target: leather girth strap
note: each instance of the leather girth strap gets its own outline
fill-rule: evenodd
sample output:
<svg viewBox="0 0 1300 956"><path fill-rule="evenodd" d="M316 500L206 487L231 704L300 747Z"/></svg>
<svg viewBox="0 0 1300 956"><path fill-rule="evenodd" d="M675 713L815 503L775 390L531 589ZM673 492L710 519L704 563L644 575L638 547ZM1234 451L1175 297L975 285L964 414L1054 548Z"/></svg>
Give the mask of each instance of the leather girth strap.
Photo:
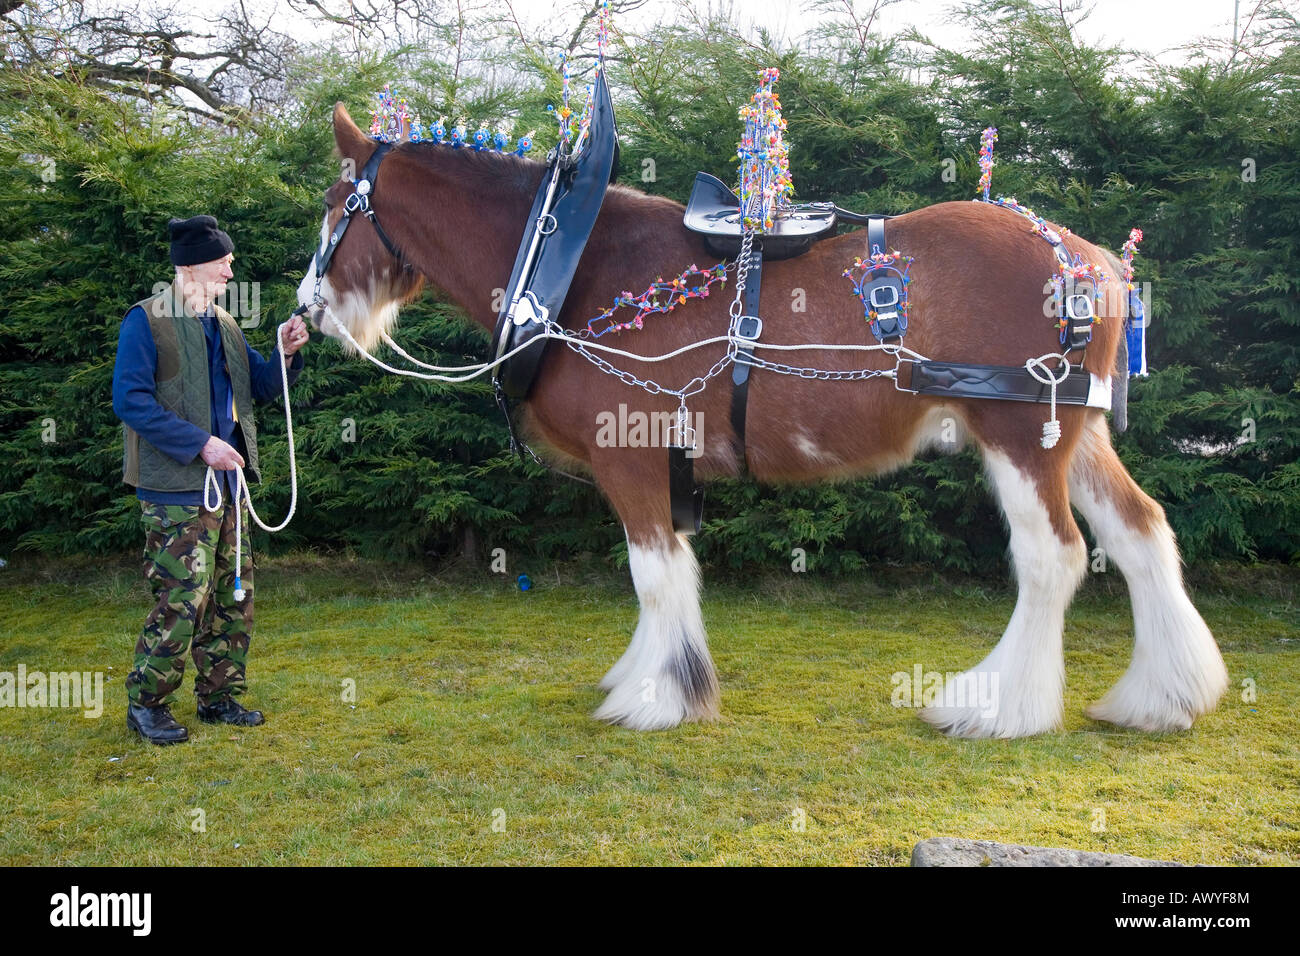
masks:
<svg viewBox="0 0 1300 956"><path fill-rule="evenodd" d="M898 388L919 394L940 395L957 398L972 398L1042 403L1050 402L1050 387L1035 380L1023 366L998 366L930 361L903 360L900 367L910 367L911 372L909 381L898 380ZM1056 403L1062 405L1076 405L1109 408L1109 388L1099 391L1086 371L1076 370L1056 390Z"/></svg>

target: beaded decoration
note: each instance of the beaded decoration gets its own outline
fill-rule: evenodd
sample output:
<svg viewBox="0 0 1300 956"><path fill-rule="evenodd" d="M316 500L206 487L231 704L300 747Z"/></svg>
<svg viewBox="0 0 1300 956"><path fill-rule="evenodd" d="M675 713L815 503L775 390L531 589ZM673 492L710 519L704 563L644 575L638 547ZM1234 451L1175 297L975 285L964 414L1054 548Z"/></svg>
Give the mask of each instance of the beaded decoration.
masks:
<svg viewBox="0 0 1300 956"><path fill-rule="evenodd" d="M1072 297L1083 283L1090 283L1093 305L1092 323L1097 324L1101 320L1095 304L1101 300L1100 286L1109 278L1097 266L1083 263L1080 256L1075 255L1072 262L1060 261L1064 254L1063 237L1072 234L1068 228L1055 229L1031 209L1022 205L1013 197L1000 197L990 200L989 193L993 163L993 144L998 139L996 127L988 127L982 133L979 160L981 170L980 187L983 196L974 200L1006 208L1029 220L1032 231L1051 245L1058 254L1058 271L1051 279L1053 300L1062 345L1066 344L1070 334L1068 328L1070 318L1065 307L1067 290Z"/></svg>
<svg viewBox="0 0 1300 956"><path fill-rule="evenodd" d="M435 123L423 126L418 117L412 119L406 98L395 93L390 84L385 84L383 90L375 94L377 103L371 115L370 136L378 141L396 145L406 142L446 145L456 149L466 146L476 151L512 152L520 157L532 149L532 131L518 140L512 151L508 135L499 127L493 134L485 127L479 128L471 137L462 118L449 130L443 116Z"/></svg>
<svg viewBox="0 0 1300 956"><path fill-rule="evenodd" d="M862 301L864 313L873 334L879 340L883 340L878 317L867 296L865 288L875 270L883 269L894 273L901 280L902 288L897 309L902 319L901 327L906 328L910 320L909 302L910 268L914 261L914 257L902 255L898 250L888 253L877 250L866 259L856 257L852 268L844 270L842 275L853 282L853 293ZM861 275L854 277L854 269L861 270Z"/></svg>
<svg viewBox="0 0 1300 956"><path fill-rule="evenodd" d="M786 123L781 114L781 107L773 86L780 76L778 68L768 68L758 72L760 83L749 102L739 110L739 117L744 123L744 129L736 156L740 161L739 174L739 190L744 227L762 232L771 231L783 206L787 206L794 191L789 168L789 147L784 138Z"/></svg>
<svg viewBox="0 0 1300 956"><path fill-rule="evenodd" d="M661 276L640 295L635 296L629 291L624 291L615 301L613 305L587 323L587 333L594 338L611 331L621 331L634 328L641 329L647 315L671 312L677 305L685 303L688 299L708 297L710 287L720 281L725 288L727 264L721 263L707 270L701 270L694 263L678 277L666 283ZM633 307L637 310L629 320L622 322L612 321L613 314L621 307ZM608 320L610 324L598 329L594 324ZM696 277L703 281L693 287L690 282Z"/></svg>
<svg viewBox="0 0 1300 956"><path fill-rule="evenodd" d="M559 129L559 143L562 150L576 156L587 142L595 101L594 83L586 86L584 103L581 113L577 115L577 127L575 132L574 124L575 114L570 105L570 76L567 53L560 56L559 64L562 80L562 100L559 109L549 103L545 109L555 115ZM603 71L605 49L608 41L609 21L609 0L602 0L598 9L597 46L598 50L596 74Z"/></svg>
<svg viewBox="0 0 1300 956"><path fill-rule="evenodd" d="M406 99L395 94L390 84L385 84L382 91L375 94L377 105L372 114L370 129L370 135L380 141L394 144L407 141L411 135L411 122Z"/></svg>
<svg viewBox="0 0 1300 956"><path fill-rule="evenodd" d="M981 137L981 148L979 154L979 164L981 171L979 187L982 191L983 201L988 202L993 164L993 145L998 137L996 127L989 127L984 130Z"/></svg>
<svg viewBox="0 0 1300 956"><path fill-rule="evenodd" d="M1133 282L1133 272L1132 261L1135 254L1137 245L1143 238L1143 233L1141 229L1135 228L1130 231L1129 238L1122 246L1122 277L1126 283L1126 287L1129 292L1136 291Z"/></svg>
<svg viewBox="0 0 1300 956"><path fill-rule="evenodd" d="M979 164L981 171L979 186L983 197L976 200L1007 208L1030 220L1033 231L1054 246L1059 244L1063 235L1070 235L1070 230L1064 228L1059 232L1051 228L1044 219L1027 207L1022 205L1013 197L999 197L993 200L989 199L993 164L993 144L998 140L997 127L989 127L984 130L981 136L981 146L979 154Z"/></svg>
<svg viewBox="0 0 1300 956"><path fill-rule="evenodd" d="M1032 231L1054 246L1062 241L1063 236L1072 234L1068 228L1062 227L1059 232L1048 225L1045 219L1039 216L1030 209L1022 205L1013 197L999 197L988 202L992 205L997 205L1011 210L1030 220Z"/></svg>

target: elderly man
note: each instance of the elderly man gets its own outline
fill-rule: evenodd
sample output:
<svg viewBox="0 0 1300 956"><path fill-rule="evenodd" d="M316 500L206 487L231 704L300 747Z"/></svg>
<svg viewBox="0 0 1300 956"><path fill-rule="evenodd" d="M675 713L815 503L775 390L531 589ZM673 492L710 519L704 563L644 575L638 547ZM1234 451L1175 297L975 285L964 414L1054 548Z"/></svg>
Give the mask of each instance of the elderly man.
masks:
<svg viewBox="0 0 1300 956"><path fill-rule="evenodd" d="M252 401L274 399L282 393L281 364L287 365L290 383L298 378L304 362L298 352L309 336L301 318L291 320L269 361L248 345L237 322L214 302L232 277L233 243L211 215L169 221L170 258L176 272L171 286L131 307L122 321L113 380L113 409L124 424L124 482L135 487L146 534L144 569L156 601L136 644L133 666L126 680L128 695L127 729L158 745L187 741L188 732L168 710L183 677L185 654L193 653L198 716L203 722L255 726L264 722L261 712L245 710L234 698L245 691L245 667L253 626L253 557L247 541L242 546L241 592L236 590L236 508L242 511L242 527L248 527L246 502L238 499L238 468L251 485L259 480L257 438ZM205 507L205 477L210 466L219 478L221 505L213 512Z"/></svg>

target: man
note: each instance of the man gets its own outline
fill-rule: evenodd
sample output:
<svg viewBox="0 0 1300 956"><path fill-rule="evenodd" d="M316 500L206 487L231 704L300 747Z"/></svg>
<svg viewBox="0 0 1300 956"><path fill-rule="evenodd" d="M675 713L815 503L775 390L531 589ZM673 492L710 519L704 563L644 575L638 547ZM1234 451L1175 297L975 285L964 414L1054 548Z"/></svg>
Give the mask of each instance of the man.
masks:
<svg viewBox="0 0 1300 956"><path fill-rule="evenodd" d="M235 591L236 508L241 509L242 528L248 528L246 503L238 500L238 469L242 468L250 486L260 480L252 402L281 396L281 363L286 363L291 384L304 366L299 350L309 337L301 318L292 318L269 361L250 347L234 319L214 303L232 277L233 243L211 215L169 221L170 255L175 280L163 291L134 305L125 315L120 332L113 382L113 409L124 424L124 481L136 488L146 537L143 567L156 601L136 645L133 666L126 680L128 695L127 729L158 745L185 742L189 733L168 710L182 681L185 655L192 652L199 720L254 727L265 722L261 712L245 710L234 698L246 691L245 667L253 626L253 557L247 539L243 543L240 591ZM205 508L205 478L209 465L220 479L221 505L214 513Z"/></svg>

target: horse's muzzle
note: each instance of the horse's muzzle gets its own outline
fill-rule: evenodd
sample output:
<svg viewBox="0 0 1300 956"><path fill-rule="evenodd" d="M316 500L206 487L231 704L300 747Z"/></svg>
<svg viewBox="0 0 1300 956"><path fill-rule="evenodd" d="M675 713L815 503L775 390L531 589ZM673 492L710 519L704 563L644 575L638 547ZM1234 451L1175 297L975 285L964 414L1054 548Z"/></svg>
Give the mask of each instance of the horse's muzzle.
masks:
<svg viewBox="0 0 1300 956"><path fill-rule="evenodd" d="M305 315L312 328L317 332L321 332L321 322L324 316L325 308L317 303L300 305L291 315L294 317Z"/></svg>

